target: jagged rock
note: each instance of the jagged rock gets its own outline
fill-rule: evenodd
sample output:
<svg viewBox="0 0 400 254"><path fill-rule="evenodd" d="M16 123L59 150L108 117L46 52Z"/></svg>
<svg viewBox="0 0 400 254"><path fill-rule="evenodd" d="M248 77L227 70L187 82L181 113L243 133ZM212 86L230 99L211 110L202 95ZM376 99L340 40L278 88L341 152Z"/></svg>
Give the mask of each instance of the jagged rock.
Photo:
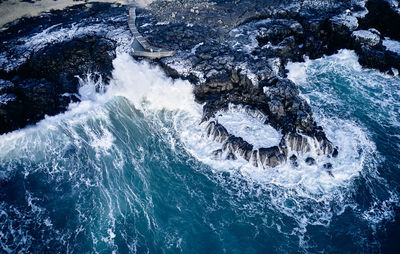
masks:
<svg viewBox="0 0 400 254"><path fill-rule="evenodd" d="M326 169L332 169L332 167L333 167L331 163L326 163L322 166Z"/></svg>
<svg viewBox="0 0 400 254"><path fill-rule="evenodd" d="M227 154L227 155L226 159L229 160L236 160L237 158L234 153L230 152Z"/></svg>
<svg viewBox="0 0 400 254"><path fill-rule="evenodd" d="M214 116L217 111L225 109L231 103L244 105L248 111L253 108L265 116L268 120L267 122L280 131L285 134L279 147L281 151L267 160L263 157L269 148L261 149L260 152L254 153L252 145L240 138L229 134L223 126L221 126L214 121L210 121L206 129L207 136L212 136L213 139L223 143L223 151L232 151L248 161L253 157L253 163L265 167L273 167L287 160L286 156L288 149L301 153L306 153L314 149L320 154L330 154L332 151L332 145L323 132L321 127L317 127L311 116L311 109L299 96L299 92L296 85L292 82L286 79L272 79L262 86L254 86L247 77L236 70L229 75L215 76L210 84L195 87L195 95L197 100L201 103L205 102L203 120L206 121ZM304 133L303 135L297 134L297 132ZM262 162L257 162L260 158ZM307 139L305 135L310 136ZM312 141L311 145L308 140ZM227 89L220 89L223 87Z"/></svg>
<svg viewBox="0 0 400 254"><path fill-rule="evenodd" d="M303 29L300 23L295 20L285 19L267 19L260 21L258 21L253 25L260 30L257 35L257 41L265 43L271 42L271 38L275 38L277 42L281 40L290 35L295 34L302 33Z"/></svg>
<svg viewBox="0 0 400 254"><path fill-rule="evenodd" d="M293 154L293 155L289 157L289 159L291 163L292 166L297 167L298 167L297 156Z"/></svg>
<svg viewBox="0 0 400 254"><path fill-rule="evenodd" d="M63 104L62 98L58 98L54 84L51 83L44 79L39 80L35 79L26 79L22 80L18 80L14 86L8 88L8 93L4 94L9 98L5 103L0 103L0 133L5 133L15 129L20 128L28 124L35 123L39 119L44 118L44 114L53 115L59 112L59 106Z"/></svg>
<svg viewBox="0 0 400 254"><path fill-rule="evenodd" d="M6 89L17 97L15 101L2 106L0 122L0 133L4 133L36 122L41 119L46 115L53 115L66 110L69 103L78 99L73 94L77 94L79 82L76 76L85 74L92 71L102 74L105 80L111 74L112 66L112 61L115 56L114 48L115 44L105 39L92 37L73 39L69 41L51 45L33 54L29 60L15 72L4 76L13 76L13 86ZM66 93L72 94L72 96L62 96Z"/></svg>
<svg viewBox="0 0 400 254"><path fill-rule="evenodd" d="M214 140L218 142L223 142L227 139L229 138L229 134L227 130L220 124L217 123L213 121L211 121L208 125L206 129L206 132L208 137L212 137L213 139Z"/></svg>
<svg viewBox="0 0 400 254"><path fill-rule="evenodd" d="M356 43L367 46L372 47L374 47L378 45L381 41L380 37L379 35L368 30L357 30L352 33L352 37L353 37Z"/></svg>
<svg viewBox="0 0 400 254"><path fill-rule="evenodd" d="M311 166L312 164L313 166L316 162L315 159L311 157L307 157L305 160L306 163Z"/></svg>
<svg viewBox="0 0 400 254"><path fill-rule="evenodd" d="M212 156L215 158L220 158L221 157L223 152L222 149L218 149L216 151L215 149L212 153Z"/></svg>
<svg viewBox="0 0 400 254"><path fill-rule="evenodd" d="M289 149L297 152L306 153L310 151L311 149L310 145L308 142L307 138L302 136L303 135L295 134L289 134L284 137L285 143L285 144Z"/></svg>
<svg viewBox="0 0 400 254"><path fill-rule="evenodd" d="M366 3L366 7L368 10L368 12L364 18L360 20L360 26L364 29L375 28L381 33L383 37L389 37L396 40L400 40L400 35L399 31L400 23L400 15L395 9L390 6L389 1L373 0L368 0Z"/></svg>
<svg viewBox="0 0 400 254"><path fill-rule="evenodd" d="M257 150L256 154L256 158L252 158L260 162L260 163L264 168L273 167L274 167L286 161L286 155L282 154L278 146L272 146L274 147L265 148L261 148Z"/></svg>
<svg viewBox="0 0 400 254"><path fill-rule="evenodd" d="M336 146L333 150L332 155L333 158L336 158L338 155L338 149Z"/></svg>
<svg viewBox="0 0 400 254"><path fill-rule="evenodd" d="M324 4L324 8L319 8L311 1L302 1L289 8L269 1L254 0L238 0L234 9L231 3L223 3L210 7L204 6L204 12L196 12L203 3L196 1L184 1L186 5L180 5L175 2L158 1L151 6L154 15L149 15L149 10L139 10L138 28L143 35L157 44L164 45L180 52L172 58L158 61L172 78L185 78L196 84L194 93L197 102L204 103L203 121L209 121L217 111L227 108L229 104L240 104L259 111L267 117L268 123L281 132L285 138L278 147L280 153L271 157L264 166L273 165L283 160L289 150L305 153L314 148L318 153L337 157L338 152L313 119L310 106L299 96L297 85L285 78L284 67L288 60L301 60L304 54L313 58L332 53L336 50L345 47L355 49L360 57L360 63L365 66L387 70L400 65L399 57L380 46L380 35L398 39L398 25L399 15L394 12L385 4L379 5L375 0L367 2L368 13L365 17L352 15L361 8L358 4L348 1L317 1ZM32 123L40 119L46 114L53 114L63 110L73 98L65 98L60 95L65 92L75 93L77 89L76 75L94 69L106 75L111 71L111 61L114 57L115 42L99 36L91 36L70 40L42 48L32 55L32 61L21 67L28 76L21 76L14 81L14 74L10 77L0 70L0 77L10 82L5 90L0 85L0 95L7 101L10 108L0 107L0 115L10 111L16 117L19 113L21 95L12 89L22 88L31 91L23 85L31 82L38 85L38 90L31 89L33 94L41 94L40 82L49 92L43 97L46 101L37 100L46 110L36 110L32 115ZM252 145L229 134L223 126L211 121L207 128L207 135L224 144L224 152L229 151L248 160L256 156L266 156L264 150L254 153ZM27 122L16 124L20 119L12 120L11 115L6 115L3 126L10 125L9 130L21 127ZM173 63L188 63L184 73L174 68ZM156 25L158 21L174 21L161 25ZM9 46L0 45L0 50L5 50ZM217 15L228 11L231 15ZM93 10L88 10L89 16L93 15ZM25 28L24 35L28 33ZM234 34L236 28L239 32Z"/></svg>
<svg viewBox="0 0 400 254"><path fill-rule="evenodd" d="M6 80L0 79L0 93L5 91L13 87L14 86L13 82L12 82L8 80Z"/></svg>
<svg viewBox="0 0 400 254"><path fill-rule="evenodd" d="M79 100L77 95L79 83L76 76L94 72L102 75L103 80L107 81L112 69L112 61L115 57L115 49L117 45L115 40L110 39L110 29L99 29L93 32L89 29L82 32L69 34L68 29L74 24L79 31L79 25L90 27L95 24L99 25L99 20L96 21L96 16L100 16L105 27L117 28L122 25L126 25L126 20L116 21L117 16L126 13L126 8L119 6L112 8L107 4L96 3L88 7L84 5L80 5L56 11L41 16L22 19L9 25L7 30L0 32L0 79L8 83L7 88L3 89L5 85L0 85L0 97L14 98L6 103L0 105L0 134L24 127L28 124L33 124L42 119L47 115L54 115L66 110L70 102ZM67 32L57 33L57 29L65 29ZM77 26L77 21L81 22Z"/></svg>
<svg viewBox="0 0 400 254"><path fill-rule="evenodd" d="M252 145L245 141L240 137L236 137L232 135L230 135L228 139L223 143L223 150L225 151L229 151L233 152L237 154L249 162L253 148L253 145Z"/></svg>
<svg viewBox="0 0 400 254"><path fill-rule="evenodd" d="M328 139L322 129L322 128L318 127L316 132L314 141L316 144L317 152L321 152L326 155L331 154L334 150L334 148L332 142L328 140Z"/></svg>
<svg viewBox="0 0 400 254"><path fill-rule="evenodd" d="M356 30L359 24L357 18L347 13L343 13L343 14L332 17L330 20L332 26L332 30L337 33L350 32Z"/></svg>
<svg viewBox="0 0 400 254"><path fill-rule="evenodd" d="M361 46L357 51L360 57L359 58L359 62L363 65L369 67L373 67L377 68L382 71L389 70L393 65L392 65L390 60L388 59L392 57L387 55L384 50L380 49L372 48L368 46ZM396 66L400 66L400 62L394 65ZM395 60L396 63L399 59L397 61Z"/></svg>

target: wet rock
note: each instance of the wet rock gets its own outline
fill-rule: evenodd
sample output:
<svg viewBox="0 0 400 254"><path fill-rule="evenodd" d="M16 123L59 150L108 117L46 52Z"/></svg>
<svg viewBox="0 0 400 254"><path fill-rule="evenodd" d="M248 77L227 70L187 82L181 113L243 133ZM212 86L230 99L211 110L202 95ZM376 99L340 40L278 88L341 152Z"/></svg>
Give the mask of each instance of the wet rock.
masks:
<svg viewBox="0 0 400 254"><path fill-rule="evenodd" d="M354 31L359 26L357 18L353 16L346 12L340 15L335 16L330 19L332 30L333 31L337 33L342 33Z"/></svg>
<svg viewBox="0 0 400 254"><path fill-rule="evenodd" d="M354 31L351 36L354 38L355 42L361 45L369 46L370 47L374 47L378 45L381 41L380 37L379 35L368 30L356 30L358 31Z"/></svg>
<svg viewBox="0 0 400 254"><path fill-rule="evenodd" d="M317 146L317 153L319 154L323 154L328 155L332 153L334 149L332 142L328 140L328 139L323 131L321 127L318 127L316 131L314 137L316 138L313 140L315 143L316 148Z"/></svg>
<svg viewBox="0 0 400 254"><path fill-rule="evenodd" d="M245 141L240 137L236 137L232 135L230 135L227 140L223 143L223 150L225 151L229 151L233 152L237 154L246 160L249 161L253 150L253 145L252 145Z"/></svg>
<svg viewBox="0 0 400 254"><path fill-rule="evenodd" d="M258 167L258 152L257 150L253 150L252 153L250 161L251 163L254 167Z"/></svg>
<svg viewBox="0 0 400 254"><path fill-rule="evenodd" d="M106 81L112 70L112 61L115 56L114 49L116 45L104 39L89 37L85 38L75 39L58 44L51 45L33 54L32 57L15 72L6 76L14 76L13 81L13 86L11 87L11 81L5 81L9 85L3 87L15 94L17 98L15 103L11 103L3 106L0 133L6 132L23 127L27 124L31 124L43 119L45 115L54 115L67 109L68 104L72 101L76 101L77 97L72 95L78 92L79 81L76 76L85 74L89 72L96 72L102 75ZM70 94L73 96L66 96L63 94Z"/></svg>
<svg viewBox="0 0 400 254"><path fill-rule="evenodd" d="M326 163L322 166L326 169L332 169L332 167L333 167L331 163Z"/></svg>
<svg viewBox="0 0 400 254"><path fill-rule="evenodd" d="M197 101L205 104L203 108L204 113L203 117L203 121L211 119L217 111L226 109L229 104L239 104L246 107L244 108L256 110L262 114L268 119L267 123L284 133L284 141L279 147L281 152L277 155L266 162L263 157L261 165L267 167L274 166L286 160L287 149L303 153L308 153L311 149L311 145L308 140L312 140L316 145L317 153L324 154L330 154L332 145L323 133L322 128L317 127L311 116L311 109L299 96L299 92L297 86L292 82L286 79L270 79L266 85L260 86L254 86L248 78L237 70L228 75L217 75L213 76L212 82L200 86L196 86L194 91ZM252 153L252 146L241 139L228 134L223 126L220 131L216 131L221 128L212 120L206 129L207 135L219 140L225 142L223 150L233 151L249 161ZM304 133L310 138L296 133L299 132ZM259 159L260 154L256 153L257 159Z"/></svg>
<svg viewBox="0 0 400 254"><path fill-rule="evenodd" d="M259 27L260 31L258 34L258 39L261 43L263 37L264 38L276 38L278 42L284 38L294 34L303 33L303 29L301 24L295 20L287 19L264 19L266 20L259 21L255 24L258 29Z"/></svg>
<svg viewBox="0 0 400 254"><path fill-rule="evenodd" d="M17 82L13 87L8 89L9 91L8 96L13 95L12 100L9 100L5 103L0 103L0 133L4 133L26 126L24 125L35 123L38 119L42 119L46 114L53 115L59 112L59 105L63 103L59 101L54 84L51 83L44 79L39 80L35 79L25 79Z"/></svg>
<svg viewBox="0 0 400 254"><path fill-rule="evenodd" d="M220 158L221 158L223 152L222 149L216 149L218 150L214 150L212 153L212 155L215 159Z"/></svg>
<svg viewBox="0 0 400 254"><path fill-rule="evenodd" d="M92 4L90 8L84 5L79 5L62 10L52 11L48 14L30 18L24 18L8 26L7 30L0 32L0 38L2 42L0 48L0 80L0 94L13 94L15 99L6 104L0 105L0 134L24 127L28 124L33 124L42 119L47 115L54 115L66 110L70 102L80 100L77 96L79 81L76 76L83 76L90 72L97 73L93 78L97 79L100 75L106 83L112 71L112 61L115 57L116 41L109 39L114 29L99 29L91 31L93 25L100 27L115 28L126 24L126 20L117 21L118 15L126 14L126 8L119 6L112 8L107 4ZM68 31L73 24L80 33L57 32L60 28ZM95 19L100 15L102 23ZM79 26L88 27L85 31ZM108 23L112 18L113 22Z"/></svg>
<svg viewBox="0 0 400 254"><path fill-rule="evenodd" d="M284 136L285 144L289 149L297 152L306 153L310 151L311 149L310 145L308 142L307 138L302 136L303 135L295 134L288 134L285 138Z"/></svg>
<svg viewBox="0 0 400 254"><path fill-rule="evenodd" d="M227 154L227 155L226 159L229 160L236 160L237 158L234 153L230 152Z"/></svg>
<svg viewBox="0 0 400 254"><path fill-rule="evenodd" d="M262 148L258 149L257 157L261 164L264 168L275 167L282 163L286 161L286 155L282 154L278 146L274 146L272 147L266 148Z"/></svg>
<svg viewBox="0 0 400 254"><path fill-rule="evenodd" d="M306 163L311 166L312 164L313 166L316 162L315 159L311 157L307 157L305 160Z"/></svg>
<svg viewBox="0 0 400 254"><path fill-rule="evenodd" d="M289 157L289 159L291 163L292 166L294 167L298 167L297 156L293 154L293 155Z"/></svg>
<svg viewBox="0 0 400 254"><path fill-rule="evenodd" d="M338 149L339 148L335 147L332 153L332 157L335 158L338 156Z"/></svg>
<svg viewBox="0 0 400 254"><path fill-rule="evenodd" d="M220 124L217 123L213 121L211 121L208 125L206 129L206 132L208 137L212 137L214 141L221 142L221 143L228 139L229 135L228 131Z"/></svg>
<svg viewBox="0 0 400 254"><path fill-rule="evenodd" d="M391 7L389 1L371 0L366 1L366 7L368 10L368 12L364 18L360 19L360 26L364 29L374 28L378 30L384 37L389 37L396 40L400 40L400 35L399 31L400 23L400 13L396 9Z"/></svg>
<svg viewBox="0 0 400 254"><path fill-rule="evenodd" d="M0 93L3 93L10 89L14 86L13 82L12 82L8 80L6 80L0 79Z"/></svg>
<svg viewBox="0 0 400 254"><path fill-rule="evenodd" d="M361 46L361 48L357 49L357 52L359 56L359 62L364 66L372 68L376 68L382 71L386 71L390 69L393 65L396 66L400 66L400 62L396 63L400 58L398 60L394 60L394 64L393 62L389 60L392 56L386 54L384 50L380 49L372 48L368 46Z"/></svg>

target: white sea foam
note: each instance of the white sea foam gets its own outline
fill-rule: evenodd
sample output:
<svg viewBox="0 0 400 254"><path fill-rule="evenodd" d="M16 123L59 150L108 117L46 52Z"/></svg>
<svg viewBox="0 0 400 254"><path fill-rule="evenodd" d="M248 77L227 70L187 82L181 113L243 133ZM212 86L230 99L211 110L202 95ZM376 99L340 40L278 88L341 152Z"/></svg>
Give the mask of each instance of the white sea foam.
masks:
<svg viewBox="0 0 400 254"><path fill-rule="evenodd" d="M147 121L155 121L154 126L161 129L165 135L161 138L168 143L173 151L179 152L179 147L183 147L195 158L208 165L217 174L212 174L213 180L225 186L227 191L238 192L231 201L235 207L238 199L246 199L250 195L258 201L247 204L244 210L254 213L262 213L269 208L293 219L297 224L292 230L291 234L298 235L300 243L303 247L307 245L306 234L308 225L329 225L333 216L342 214L346 208L357 209L352 197L352 181L366 174L373 174L378 162L374 156L376 148L366 129L353 120L330 114L313 106L317 123L323 127L329 139L340 148L338 158L316 157L316 165L310 166L304 162L305 156L299 158L299 167L294 167L288 163L269 169L255 168L243 159L232 161L221 159L215 159L210 155L212 151L221 148L221 144L205 137L205 123L201 124L202 107L194 102L192 86L188 81L168 79L160 69L145 62L139 63L135 61L128 55L121 54L115 59L113 77L105 93L95 93L101 86L101 82L95 82L91 76L81 79L80 96L83 102L71 104L68 112L56 116L48 117L34 126L0 136L0 162L21 155L21 151L36 150L40 152L28 160L43 161L49 149L62 158L62 154L54 149L66 150L51 146L54 142L45 142L52 138L64 146L79 147L86 143L96 154L96 159L100 161L106 156L119 156L117 160L125 160L114 149L118 133L107 128L111 117L122 113L109 110L106 104L124 97L145 115ZM260 146L268 146L279 139L280 135L262 123L262 116L245 114L240 108L232 108L225 112L220 112L222 116L217 115L218 120L232 133L242 136L250 142ZM309 80L328 70L337 70L337 63L351 68L352 72L362 71L353 52L343 51L330 62L325 58L314 71L310 70L315 61L288 65L290 78L301 86L310 83ZM119 204L114 202L112 193L102 193L109 207L103 209L108 211L107 216L111 218L111 222L101 228L101 232L91 235L95 245L101 240L113 246L116 235L114 212L121 208ZM367 221L381 221L394 215L387 209L392 209L392 201L397 202L396 194L382 206L374 206L361 214ZM154 223L151 212L152 201L136 197L135 191L130 190L125 195L130 195L128 202L137 202L132 213L144 212L149 229ZM322 103L332 104L340 102L328 91L323 93L314 90ZM92 185L94 180L72 169L67 173L85 178L80 184ZM333 164L332 177L323 168L323 164L329 162ZM143 157L131 160L135 167L140 168L140 163L149 158ZM286 232L278 222L273 222L271 227L276 227L279 232ZM230 172L231 177L227 180L221 176L220 172ZM121 169L123 164L113 163L115 172ZM179 239L172 236L171 243L179 245ZM160 113L167 113L165 119L160 119ZM54 166L50 171L65 170ZM311 103L310 94L303 94ZM146 179L143 172L138 172L141 178ZM387 107L389 103L384 101L381 107ZM144 179L144 189L150 188ZM365 168L369 168L373 173L365 172ZM130 127L122 124L121 129ZM243 128L243 123L251 129ZM103 177L109 177L107 171ZM58 135L60 130L65 135ZM131 248L136 249L135 243Z"/></svg>
<svg viewBox="0 0 400 254"><path fill-rule="evenodd" d="M374 70L363 69L359 63L357 56L353 51L341 50L338 54L311 61L306 59L305 63L290 63L286 66L289 70L288 77L308 92L302 94L310 103L314 110L317 122L323 126L329 138L337 142L340 150L339 155L339 162L347 161L353 163L346 166L348 174L353 171L354 176L358 174L374 184L387 190L391 196L387 199L383 200L377 196L373 195L374 202L369 209L363 211L360 216L369 222L370 226L374 228L384 221L392 220L395 215L394 208L400 205L398 193L393 193L386 180L380 177L377 168L383 157L379 154L375 145L371 140L371 131L381 132L380 128L400 128L398 113L400 109L400 95L398 91L400 87L400 79ZM368 130L360 125L354 115L377 124L374 130ZM335 121L330 120L338 117L340 113L345 120L335 119ZM332 111L323 111L323 107L329 107ZM385 142L396 142L390 139ZM353 157L357 153L361 155L357 157ZM340 158L343 154L347 158ZM334 165L334 171L338 167ZM341 133L346 135L337 135ZM376 134L381 136L384 134Z"/></svg>
<svg viewBox="0 0 400 254"><path fill-rule="evenodd" d="M364 219L370 222L374 230L376 230L376 228L380 226L380 224L384 221L391 221L396 216L395 207L399 205L400 202L398 194L390 193L390 197L382 202L378 200L376 200L370 208L370 209L363 212L362 215L363 219Z"/></svg>
<svg viewBox="0 0 400 254"><path fill-rule="evenodd" d="M400 122L398 119L398 112L400 108L400 95L398 91L400 88L400 79L377 71L365 69L358 63L358 58L354 51L346 50L342 50L337 54L312 61L307 59L302 63L290 63L286 66L289 71L288 78L301 86L313 91L309 95L304 97L310 101L310 97L315 98L322 98L327 99L323 103L331 105L333 109L340 105L346 105L346 99L339 97L335 89L350 89L353 93L345 93L349 101L360 100L364 100L368 102L362 109L365 110L365 114L372 119L384 125L386 120L390 118L390 124L394 126L400 126ZM322 102L317 102L320 100L312 100L319 103L315 109L318 114L320 105L322 106ZM318 82L312 82L309 77L318 77ZM337 84L334 86L327 86L326 84L332 83L332 79ZM357 109L349 105L349 112ZM313 84L318 84L319 89L313 89Z"/></svg>
<svg viewBox="0 0 400 254"><path fill-rule="evenodd" d="M387 37L385 37L385 38L382 42L383 46L388 50L395 53L400 54L400 42L395 40L393 40Z"/></svg>
<svg viewBox="0 0 400 254"><path fill-rule="evenodd" d="M221 159L213 159L210 155L213 150L221 148L221 144L208 139L204 135L205 124L199 125L202 113L201 106L195 103L192 91L192 86L186 81L179 80L175 81L166 77L160 69L147 63L137 63L128 55L122 54L114 60L113 78L105 94L98 94L94 93L97 84L86 81L88 87L84 86L80 89L81 97L83 101L77 104L71 104L69 111L61 115L49 117L38 123L36 127L32 127L6 135L2 135L0 139L11 141L35 128L52 128L60 121L67 119L69 124L75 123L86 117L85 113L89 111L95 111L102 105L116 96L121 96L127 98L138 108L144 110L170 110L178 112L173 116L174 127L178 133L181 140L188 150L192 154L198 159L210 165L215 170L237 170L263 183L271 183L282 186L293 187L300 185L312 192L322 192L347 182L361 171L366 148L358 147L363 142L372 149L362 130L354 124L339 119L329 120L319 119L320 123L325 127L328 135L340 148L339 159L332 161L334 167L333 171L334 179L321 169L323 164L330 160L323 158L317 158L317 165L309 166L300 161L300 168L294 168L288 163L269 171L251 166L246 160L228 161ZM263 125L260 119L238 111L231 110L216 117L233 134L240 136L257 147L267 147L278 144L281 136L277 131L267 125ZM112 145L113 138L111 134L106 131L99 130L98 134L94 132L88 141L98 148L107 149ZM16 147L7 142L0 142L8 147ZM3 146L2 152L7 153L8 149ZM107 115L102 113L103 117L107 120ZM322 122L326 120L326 128ZM360 154L359 149L364 151ZM347 138L353 136L352 140Z"/></svg>
<svg viewBox="0 0 400 254"><path fill-rule="evenodd" d="M339 146L339 157L336 159L331 159L324 157L316 157L317 165L310 166L303 162L306 156L299 158L299 168L294 168L288 163L270 170L266 170L259 168L255 168L244 160L230 161L218 159L213 159L210 155L213 150L221 148L221 144L215 142L204 138L204 127L200 126L196 126L196 121L190 120L185 124L179 124L177 128L181 135L182 140L192 154L200 160L210 165L214 170L237 170L257 181L268 184L273 184L289 188L294 188L299 187L304 188L306 195L310 195L310 193L327 193L334 188L350 184L352 179L356 176L358 176L365 165L367 154L375 152L375 146L368 138L364 129L360 127L355 123L350 121L333 118L328 118L321 115L317 117L317 122L323 126L329 138L334 144ZM247 114L233 111L221 112L221 116L217 115L218 121L224 125L230 133L240 136L258 147L267 147L272 144L276 144L281 135L275 135L277 131L270 133L267 125L263 126L259 120ZM306 76L305 69L311 63L307 60L305 64L292 66L296 68L289 71L289 77L301 78L305 82ZM333 178L323 169L323 165L328 162L333 164ZM342 55L336 56L339 61L347 59L353 53L345 51ZM348 64L354 64L353 61L347 60ZM246 129L247 125L251 130Z"/></svg>
<svg viewBox="0 0 400 254"><path fill-rule="evenodd" d="M118 45L116 49L117 54L121 54L129 51L131 39L132 37L130 31L122 27L117 27L107 24L95 24L87 25L78 23L74 23L63 27L60 24L54 25L46 29L31 36L18 39L19 43L12 51L0 55L0 66L7 71L10 71L16 68L25 62L29 58L32 53L40 50L51 44L63 42L77 37L90 34L91 35L95 35L97 34L103 36L108 39L115 41ZM117 22L127 19L125 16L111 17L108 21Z"/></svg>
<svg viewBox="0 0 400 254"><path fill-rule="evenodd" d="M122 96L127 98L134 103L135 106L142 109L147 108L158 110L166 109L171 110L190 110L196 108L192 91L192 87L190 83L186 81L178 80L174 81L166 76L158 67L155 67L145 62L140 64L134 61L128 54L124 54L114 60L113 65L114 63L113 79L107 92L117 96Z"/></svg>
<svg viewBox="0 0 400 254"><path fill-rule="evenodd" d="M230 108L226 111L221 111L216 113L216 120L226 128L229 133L242 138L246 141L254 146L254 150L263 147L267 147L276 146L280 143L282 136L278 131L271 126L265 123L266 119L260 112L258 115L251 115L242 108L230 104Z"/></svg>

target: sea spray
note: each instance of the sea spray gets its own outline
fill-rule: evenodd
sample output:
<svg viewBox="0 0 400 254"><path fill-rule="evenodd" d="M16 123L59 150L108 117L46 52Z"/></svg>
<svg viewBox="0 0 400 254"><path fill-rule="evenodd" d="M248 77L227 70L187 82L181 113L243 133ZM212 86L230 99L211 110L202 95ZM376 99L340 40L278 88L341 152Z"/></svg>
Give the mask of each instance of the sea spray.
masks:
<svg viewBox="0 0 400 254"><path fill-rule="evenodd" d="M288 77L299 85L303 96L311 105L315 113L316 119L324 128L329 138L341 144L353 142L357 145L356 149L363 152L359 158L363 169L359 173L364 182L370 189L370 209L362 210L361 217L369 221L371 227L375 228L378 224L394 219L395 211L399 205L399 194L390 187L390 183L398 182L399 176L392 170L398 166L398 157L394 152L398 147L399 139L396 134L399 130L400 95L398 92L400 88L400 78L373 70L363 69L358 62L358 58L354 51L346 50L340 50L337 54L316 60L305 59L304 63L290 63L286 66L289 71ZM351 146L342 145L341 153L348 157L352 153ZM346 130L351 129L350 126L357 126L357 129L353 129L348 136L337 135ZM335 127L330 119L335 119L343 121L343 125ZM379 191L380 187L386 191Z"/></svg>
<svg viewBox="0 0 400 254"><path fill-rule="evenodd" d="M140 63L136 62L127 54L122 54L114 60L113 65L114 65L113 78L110 85L109 92L114 95L128 98L137 108L142 109L160 110L164 109L171 110L180 110L191 111L198 106L194 103L194 96L192 92L192 85L187 81L179 80L173 80L164 74L159 67L153 66L146 62Z"/></svg>
<svg viewBox="0 0 400 254"><path fill-rule="evenodd" d="M95 93L103 85L95 76L81 77L80 102L71 104L68 111L60 115L48 117L34 126L0 136L1 187L5 195L1 195L0 240L3 249L13 251L31 251L35 248L44 252L49 248L61 252L73 249L89 252L107 251L148 252L200 252L209 251L222 252L227 249L275 252L284 248L314 252L327 250L341 252L350 248L362 248L373 251L377 249L375 234L378 225L393 218L399 196L377 170L384 161L367 122L342 116L356 111L348 110L342 94L332 89L344 68L353 71L354 60L342 63L339 57L306 62L306 68L293 64L288 77L299 67L306 83L298 83L313 108L317 122L324 127L328 137L339 146L339 156L335 159L323 157L317 159L316 165L307 166L300 157L300 165L295 168L288 163L268 170L253 167L245 160L230 161L211 158L210 153L222 145L205 137L204 125L200 124L202 109L194 100L190 82L167 78L160 69L145 62L136 62L128 55L119 55L114 61L113 77L105 92ZM261 126L247 134L230 116L237 118L237 122L259 122L257 116L245 115L240 109L231 108L221 113L232 123L230 127L255 138L267 135ZM332 241L341 241L342 229L354 240L342 246L332 245ZM395 109L396 104L390 105L372 94L376 105ZM328 161L333 162L332 177L322 167ZM389 119L396 113L390 111L377 116ZM359 69L362 75L379 76L376 72L366 73ZM352 221L355 228L348 230L348 221ZM359 77L347 80L352 85ZM311 96L318 92L318 100ZM340 106L330 109L335 102ZM390 170L394 164L386 164ZM322 79L324 86L317 83Z"/></svg>

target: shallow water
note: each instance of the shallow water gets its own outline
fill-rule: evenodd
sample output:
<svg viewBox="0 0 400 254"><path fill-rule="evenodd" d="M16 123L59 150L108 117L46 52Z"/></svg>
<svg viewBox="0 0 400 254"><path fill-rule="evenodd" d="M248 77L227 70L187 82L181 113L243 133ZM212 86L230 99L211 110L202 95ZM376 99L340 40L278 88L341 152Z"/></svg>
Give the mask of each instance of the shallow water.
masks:
<svg viewBox="0 0 400 254"><path fill-rule="evenodd" d="M211 158L210 153L222 145L204 136L204 124L200 125L201 105L194 104L191 84L185 81L173 81L165 77L161 70L144 63L137 63L128 55L120 54L114 62L113 78L105 93L96 94L94 89L103 90L101 82L95 83L90 76L82 77L80 93L83 102L71 105L66 113L47 118L34 126L0 136L0 248L6 252L101 252L199 253L339 252L374 252L395 250L399 224L399 135L400 79L359 67L355 54L349 51L342 51L337 55L313 61L288 65L289 77L299 85L303 95L310 103L318 123L323 126L328 136L339 148L338 159L317 157L317 165L309 166L302 162L297 169L288 164L267 170L253 167L243 160L231 161ZM232 108L226 112L221 112L220 121L225 121L233 132L266 144L280 137L278 132L259 126L260 119L243 113L240 109ZM328 161L333 164L333 179L321 166ZM249 128L243 128L241 123L252 123Z"/></svg>

